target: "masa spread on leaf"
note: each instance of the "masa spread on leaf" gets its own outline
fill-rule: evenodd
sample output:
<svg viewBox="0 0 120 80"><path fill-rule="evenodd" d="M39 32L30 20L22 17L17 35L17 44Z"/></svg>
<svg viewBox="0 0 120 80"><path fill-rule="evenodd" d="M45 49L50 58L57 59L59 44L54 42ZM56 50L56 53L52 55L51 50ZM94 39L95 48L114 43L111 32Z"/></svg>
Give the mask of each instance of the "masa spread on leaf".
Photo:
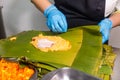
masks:
<svg viewBox="0 0 120 80"><path fill-rule="evenodd" d="M71 47L71 45L69 41L62 38L63 37L57 36L45 36L41 34L40 34L37 36L33 37L31 42L34 47L41 50L42 51L46 52L51 51L65 51L70 49Z"/></svg>

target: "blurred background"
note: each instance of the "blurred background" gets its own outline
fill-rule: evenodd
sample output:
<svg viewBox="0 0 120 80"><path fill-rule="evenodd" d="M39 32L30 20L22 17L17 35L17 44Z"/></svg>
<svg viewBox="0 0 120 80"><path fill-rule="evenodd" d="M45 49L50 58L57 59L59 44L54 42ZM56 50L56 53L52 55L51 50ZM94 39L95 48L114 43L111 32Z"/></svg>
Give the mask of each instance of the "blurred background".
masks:
<svg viewBox="0 0 120 80"><path fill-rule="evenodd" d="M46 25L45 20L46 20L42 13L34 6L35 5L31 3L31 0L0 0L0 3L3 7L1 11L1 12L2 17L0 18L4 20L0 22L4 22L2 23L4 24L0 23L0 24L4 26L4 30L5 30L6 37L17 34L18 33L23 31L32 30L49 30ZM120 31L120 27L119 27L112 29L110 37L109 44L113 46L113 47L117 47L120 48L120 36L119 38ZM0 33L3 33L4 32L2 27L0 30ZM53 3L55 1L51 0L49 0Z"/></svg>
<svg viewBox="0 0 120 80"><path fill-rule="evenodd" d="M22 31L31 30L48 30L48 28L47 28L45 23L45 19L43 15L31 2L31 0L3 0L3 6L2 11L4 26L6 34L7 37L18 33Z"/></svg>

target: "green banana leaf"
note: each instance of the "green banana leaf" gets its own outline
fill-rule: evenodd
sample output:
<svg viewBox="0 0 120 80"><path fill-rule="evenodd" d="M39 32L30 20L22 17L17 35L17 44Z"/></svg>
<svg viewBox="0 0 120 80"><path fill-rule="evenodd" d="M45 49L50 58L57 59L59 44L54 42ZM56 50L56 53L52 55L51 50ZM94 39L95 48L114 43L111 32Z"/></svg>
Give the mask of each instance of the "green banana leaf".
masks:
<svg viewBox="0 0 120 80"><path fill-rule="evenodd" d="M71 66L72 63L75 57L75 56L79 50L80 48L80 44L82 43L81 34L82 36L82 31L80 30L72 30L68 32L63 34L56 34L49 32L32 31L29 31L21 33L15 36L18 38L14 41L10 41L9 38L5 40L3 40L0 42L1 46L1 50L0 51L3 51L1 52L3 57L7 56L8 57L16 57L25 56L29 58L31 60L47 62L51 62L55 63L62 64L66 65ZM42 52L39 50L33 47L30 43L32 39L32 37L39 35L37 34L41 34L41 33L44 35L55 35L63 37L65 39L70 41L73 49L71 49L68 51L63 51L51 52L45 53L47 52ZM79 34L79 38L78 36ZM69 37L66 37L67 36Z"/></svg>
<svg viewBox="0 0 120 80"><path fill-rule="evenodd" d="M33 62L36 62L45 63L41 65L43 68L46 68L46 66L45 64L49 64L51 66L51 69L49 70L54 70L54 69L64 67L66 66L71 67L76 69L87 73L92 75L97 76L97 74L98 68L101 62L102 53L103 49L102 41L102 37L99 31L99 27L95 25L91 25L87 26L82 26L74 28L69 29L66 33L53 33L49 31L37 31L33 30L29 31L25 31L7 38L5 39L1 39L0 42L0 56L5 57L16 57L14 58L23 57L27 57L27 59ZM70 41L72 47L70 50L66 51L58 51L50 52L52 51L47 52L43 52L37 49L31 44L30 43L32 39L32 37L36 36L42 33L43 35L60 36L65 39ZM17 39L12 41L9 39L12 37L16 37ZM54 68L52 66L56 67Z"/></svg>

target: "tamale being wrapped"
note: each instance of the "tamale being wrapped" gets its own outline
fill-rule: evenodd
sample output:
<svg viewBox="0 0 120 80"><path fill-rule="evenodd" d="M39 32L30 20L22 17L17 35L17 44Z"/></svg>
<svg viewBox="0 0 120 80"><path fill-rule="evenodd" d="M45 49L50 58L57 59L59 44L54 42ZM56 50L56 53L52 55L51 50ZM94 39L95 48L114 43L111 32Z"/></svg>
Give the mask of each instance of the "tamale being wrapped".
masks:
<svg viewBox="0 0 120 80"><path fill-rule="evenodd" d="M89 26L82 26L74 28L69 29L66 33L55 33L48 31L36 31L34 30L22 32L18 34L12 36L5 39L0 40L0 55L3 57L10 57L19 58L23 57L26 58L21 60L25 63L27 63L32 64L38 71L38 77L39 79L48 72L63 67L69 67L82 71L86 73L100 78L104 80L110 80L110 76L112 73L113 72L114 60L116 56L112 51L112 49L110 46L102 44L102 37L100 32L99 31L99 27L95 25L91 25ZM57 38L58 42L56 42L58 46L57 45L57 48L50 48L54 45L55 39L56 38ZM44 45L43 42L47 42L47 46ZM62 41L64 42L59 42L59 40ZM41 39L42 37L42 40L39 40ZM43 35L38 35L41 34ZM63 45L61 46L58 45ZM41 48L42 45L42 50ZM39 45L38 44L39 41Z"/></svg>

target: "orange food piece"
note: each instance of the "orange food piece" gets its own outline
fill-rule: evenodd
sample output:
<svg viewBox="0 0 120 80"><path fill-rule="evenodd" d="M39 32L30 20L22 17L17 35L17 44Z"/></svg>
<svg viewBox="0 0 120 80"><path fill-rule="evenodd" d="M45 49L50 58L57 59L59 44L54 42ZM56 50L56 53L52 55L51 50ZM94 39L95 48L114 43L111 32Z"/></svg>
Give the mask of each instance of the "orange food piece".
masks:
<svg viewBox="0 0 120 80"><path fill-rule="evenodd" d="M0 80L29 80L32 75L34 74L34 70L26 66L24 68L20 68L20 67L19 63L15 62L7 61L5 59L1 59L0 62Z"/></svg>

